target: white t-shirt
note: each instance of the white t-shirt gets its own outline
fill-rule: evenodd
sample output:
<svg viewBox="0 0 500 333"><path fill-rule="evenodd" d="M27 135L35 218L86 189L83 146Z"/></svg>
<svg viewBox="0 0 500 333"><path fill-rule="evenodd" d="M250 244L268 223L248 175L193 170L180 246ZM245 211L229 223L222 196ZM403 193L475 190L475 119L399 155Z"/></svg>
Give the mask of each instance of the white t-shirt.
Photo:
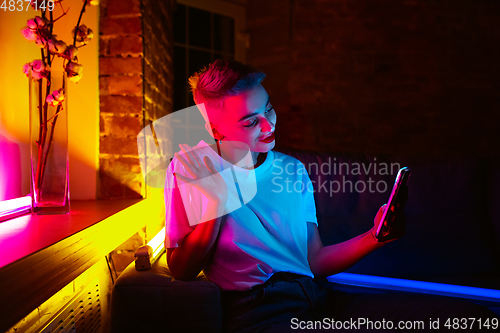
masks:
<svg viewBox="0 0 500 333"><path fill-rule="evenodd" d="M206 154L212 159L217 170L221 172L229 187L237 190L238 194L233 196L233 202L228 201L213 255L204 270L206 276L224 290L247 290L266 281L273 273L281 271L290 272L313 277L307 258L307 221L317 224L316 211L311 181L303 164L295 158L278 152L269 151L263 164L251 171L234 166L220 157L207 143L202 141L194 148L201 160ZM165 193L166 215L166 248L178 247L185 236L193 230L199 222L208 201L204 196L190 185L178 183L178 187L173 186L173 172L192 178L175 157L167 170ZM251 190L243 191L237 189L249 188L245 182L256 182L256 193ZM238 186L231 186L236 177ZM189 209L185 209L183 203L189 203Z"/></svg>

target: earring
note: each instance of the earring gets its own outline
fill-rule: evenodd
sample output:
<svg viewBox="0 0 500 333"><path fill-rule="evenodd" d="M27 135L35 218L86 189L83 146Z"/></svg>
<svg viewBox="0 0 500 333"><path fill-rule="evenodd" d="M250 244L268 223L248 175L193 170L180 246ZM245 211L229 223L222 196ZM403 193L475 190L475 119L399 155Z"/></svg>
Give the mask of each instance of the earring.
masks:
<svg viewBox="0 0 500 333"><path fill-rule="evenodd" d="M217 140L216 138L216 143L219 156L222 157L220 149L220 145L222 141L222 139ZM221 169L222 171L222 168Z"/></svg>

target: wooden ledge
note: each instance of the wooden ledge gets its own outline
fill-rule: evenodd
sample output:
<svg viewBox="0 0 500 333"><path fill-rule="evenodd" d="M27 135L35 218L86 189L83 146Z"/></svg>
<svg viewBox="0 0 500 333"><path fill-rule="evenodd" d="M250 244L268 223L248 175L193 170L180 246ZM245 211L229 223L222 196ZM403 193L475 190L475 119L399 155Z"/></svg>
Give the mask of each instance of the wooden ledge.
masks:
<svg viewBox="0 0 500 333"><path fill-rule="evenodd" d="M129 238L150 220L164 219L164 210L163 203L153 199L136 199L128 200L72 201L70 214L62 215L46 215L40 216L26 215L0 223L0 314L0 332L6 331L33 310Z"/></svg>

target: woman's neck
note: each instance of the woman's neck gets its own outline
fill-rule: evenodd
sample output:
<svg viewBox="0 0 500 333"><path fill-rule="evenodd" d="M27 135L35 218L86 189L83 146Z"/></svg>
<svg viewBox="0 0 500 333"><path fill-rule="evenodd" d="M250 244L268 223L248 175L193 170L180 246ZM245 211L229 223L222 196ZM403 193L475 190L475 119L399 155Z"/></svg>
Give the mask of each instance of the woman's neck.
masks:
<svg viewBox="0 0 500 333"><path fill-rule="evenodd" d="M220 144L219 143L220 155L216 144L209 145L214 151L224 159L232 164L242 168L249 169L254 169L263 164L267 157L267 152L263 153L250 151L250 155L248 150L241 149L241 147L235 147L231 144L224 144L224 142Z"/></svg>
<svg viewBox="0 0 500 333"><path fill-rule="evenodd" d="M252 158L256 161L254 168L256 168L263 164L265 161L267 157L267 151L266 153L252 152L252 154L256 154L256 156Z"/></svg>

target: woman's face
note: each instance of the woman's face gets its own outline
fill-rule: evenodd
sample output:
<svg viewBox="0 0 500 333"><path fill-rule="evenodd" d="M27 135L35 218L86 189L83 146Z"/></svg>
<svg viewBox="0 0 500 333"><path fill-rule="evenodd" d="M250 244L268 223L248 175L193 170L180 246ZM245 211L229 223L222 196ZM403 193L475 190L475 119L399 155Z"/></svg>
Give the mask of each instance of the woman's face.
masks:
<svg viewBox="0 0 500 333"><path fill-rule="evenodd" d="M243 142L248 145L250 151L266 153L275 147L274 133L276 122L276 114L270 102L269 96L263 86L260 84L251 90L240 95L227 97L224 102L224 108L219 119L214 127L220 135L224 136L223 140ZM262 139L269 138L266 140Z"/></svg>

